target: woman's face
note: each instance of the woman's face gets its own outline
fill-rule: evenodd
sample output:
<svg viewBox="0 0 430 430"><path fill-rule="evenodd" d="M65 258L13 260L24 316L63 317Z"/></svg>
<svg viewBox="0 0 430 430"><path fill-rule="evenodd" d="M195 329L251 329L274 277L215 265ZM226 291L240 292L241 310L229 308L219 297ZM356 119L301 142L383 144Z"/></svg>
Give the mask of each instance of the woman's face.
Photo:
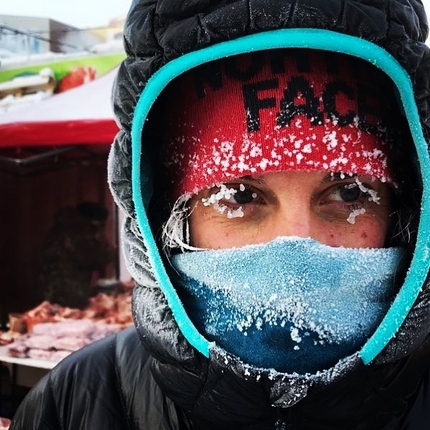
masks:
<svg viewBox="0 0 430 430"><path fill-rule="evenodd" d="M191 199L190 232L192 246L210 249L229 248L268 242L279 236L295 236L314 239L329 246L359 248L379 248L384 247L389 224L390 204L390 186L370 176L349 176L324 172L289 171L263 174L255 177L246 177L224 183L223 185L202 191Z"/></svg>

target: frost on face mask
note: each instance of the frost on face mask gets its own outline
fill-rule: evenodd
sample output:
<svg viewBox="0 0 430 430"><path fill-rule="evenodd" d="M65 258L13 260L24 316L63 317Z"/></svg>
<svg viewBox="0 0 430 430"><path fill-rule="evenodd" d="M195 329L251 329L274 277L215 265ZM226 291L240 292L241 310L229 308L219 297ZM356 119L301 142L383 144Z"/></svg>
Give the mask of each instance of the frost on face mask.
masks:
<svg viewBox="0 0 430 430"><path fill-rule="evenodd" d="M399 248L357 248L329 247L309 238L279 237L268 243L221 250L208 250L196 253L175 254L172 258L172 264L179 276L176 281L184 295L184 307L198 330L216 345L237 356L246 363L267 369L272 368L282 372L305 374L328 368L359 349L373 332L387 311L397 291L395 279L397 271L402 269L404 251Z"/></svg>
<svg viewBox="0 0 430 430"><path fill-rule="evenodd" d="M213 193L207 198L202 198L202 202L204 206L213 206L213 208L221 214L226 214L228 219L234 218L243 217L244 215L242 207L235 209L230 208L226 205L219 202L226 200L230 200L237 192L237 190L233 188L228 188L225 184L221 184L218 191Z"/></svg>

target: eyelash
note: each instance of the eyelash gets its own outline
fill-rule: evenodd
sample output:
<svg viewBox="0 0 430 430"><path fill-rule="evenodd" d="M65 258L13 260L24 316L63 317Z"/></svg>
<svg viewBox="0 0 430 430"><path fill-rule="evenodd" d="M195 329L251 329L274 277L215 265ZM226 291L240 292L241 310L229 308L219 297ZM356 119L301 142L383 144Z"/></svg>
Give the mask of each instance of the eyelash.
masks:
<svg viewBox="0 0 430 430"><path fill-rule="evenodd" d="M230 198L223 201L233 205L242 206L246 206L252 204L259 204L263 203L263 198L260 194L258 190L251 186L243 183L237 184L227 184L227 187L236 191ZM244 199L250 198L250 201L237 201L241 195Z"/></svg>
<svg viewBox="0 0 430 430"><path fill-rule="evenodd" d="M205 205L214 204L218 209L230 211L234 211L239 209L246 213L251 213L251 211L256 210L259 205L265 205L266 201L264 192L251 185L241 182L237 183L226 183L212 189L209 192L206 199L202 199ZM337 206L339 211L347 213L364 208L368 202L372 201L379 205L377 194L368 184L361 183L358 178L354 178L354 183L351 179L347 182L339 183L329 186L326 190L322 192L322 197L318 199L322 206ZM341 198L337 199L333 197L346 190L358 190L357 198L351 201L346 201ZM242 194L246 195L251 198L249 201L238 201L238 197ZM213 202L216 195L216 203ZM223 197L227 194L227 198Z"/></svg>
<svg viewBox="0 0 430 430"><path fill-rule="evenodd" d="M370 187L366 184L363 184L359 182L347 182L349 183L338 184L328 189L324 199L323 198L323 203L334 204L338 204L344 207L348 211L359 209L365 206L368 201L372 201L377 204L379 204L379 199L376 192ZM350 201L346 201L341 198L338 199L330 198L336 194L346 190L351 190L358 191L357 197Z"/></svg>

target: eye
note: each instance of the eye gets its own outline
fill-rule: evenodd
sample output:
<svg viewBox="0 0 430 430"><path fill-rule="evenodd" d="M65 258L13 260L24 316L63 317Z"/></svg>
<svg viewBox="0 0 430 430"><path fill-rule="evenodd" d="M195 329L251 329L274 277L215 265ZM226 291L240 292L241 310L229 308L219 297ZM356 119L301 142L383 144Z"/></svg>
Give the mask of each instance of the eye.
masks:
<svg viewBox="0 0 430 430"><path fill-rule="evenodd" d="M246 206L254 203L258 204L262 202L262 199L257 191L251 186L241 183L225 183L227 184L222 184L218 187L209 190L202 199L203 205L208 206L213 205L224 211L227 207L238 206Z"/></svg>
<svg viewBox="0 0 430 430"><path fill-rule="evenodd" d="M357 200L361 197L362 193L359 187L356 183L348 183L350 184L345 184L335 188L331 194L332 199L337 201L341 201L349 203Z"/></svg>
<svg viewBox="0 0 430 430"><path fill-rule="evenodd" d="M361 191L357 184L347 184L339 188L339 195L342 200L346 202L352 202L358 199L361 195Z"/></svg>
<svg viewBox="0 0 430 430"><path fill-rule="evenodd" d="M256 192L250 187L243 185L245 184L241 184L237 187L235 187L236 192L234 194L231 198L230 200L234 200L236 204L247 204L251 203L256 200L258 196Z"/></svg>

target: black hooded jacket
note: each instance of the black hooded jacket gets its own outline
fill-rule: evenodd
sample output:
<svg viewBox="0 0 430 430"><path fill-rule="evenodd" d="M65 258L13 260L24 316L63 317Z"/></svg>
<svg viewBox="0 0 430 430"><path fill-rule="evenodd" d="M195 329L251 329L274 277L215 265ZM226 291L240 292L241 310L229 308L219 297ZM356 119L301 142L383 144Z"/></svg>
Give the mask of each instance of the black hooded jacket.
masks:
<svg viewBox="0 0 430 430"><path fill-rule="evenodd" d="M424 430L430 428L430 308L427 278L429 263L427 255L430 228L427 224L427 176L430 172L426 147L430 134L430 53L424 42L429 31L422 3L414 0L134 0L125 24L125 45L127 56L119 71L114 90L115 111L122 128L113 145L109 161L109 182L117 203L125 213L123 236L125 254L129 268L137 283L133 298L133 313L136 327L84 348L63 361L31 391L14 418L11 430L80 429L237 429ZM209 345L192 331L172 290L150 227L152 213L146 210L156 188L152 182L159 167L151 157L150 142L143 139L142 148L131 145L132 137L139 141L146 115L162 88L155 92L153 84L171 63L175 65L165 83L185 70L190 54L198 53L200 63L226 55L267 47L290 47L290 33L296 47L306 47L309 40L317 40L321 49L335 50L333 39L343 43L342 52L358 52L370 46L369 61L378 62L378 55L389 54L398 61L395 70L418 155L423 193L420 229L412 233L415 246L408 280L399 301L407 313L400 321L390 317L376 338L382 342L343 359L333 367L315 375L289 375L247 365L215 345ZM386 338L396 320L399 326ZM301 30L293 34L283 30Z"/></svg>

